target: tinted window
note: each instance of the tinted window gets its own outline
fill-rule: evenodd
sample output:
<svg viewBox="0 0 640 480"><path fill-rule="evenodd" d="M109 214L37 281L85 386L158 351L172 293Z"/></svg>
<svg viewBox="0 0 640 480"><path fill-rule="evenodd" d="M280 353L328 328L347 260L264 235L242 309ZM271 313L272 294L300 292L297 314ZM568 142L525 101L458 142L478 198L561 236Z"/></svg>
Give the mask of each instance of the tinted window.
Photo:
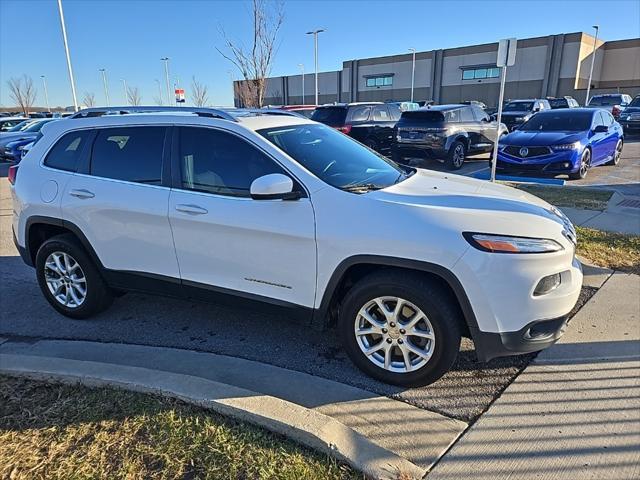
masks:
<svg viewBox="0 0 640 480"><path fill-rule="evenodd" d="M311 117L312 120L332 126L340 126L344 124L346 117L347 109L343 107L327 107L323 108L317 108Z"/></svg>
<svg viewBox="0 0 640 480"><path fill-rule="evenodd" d="M592 112L588 111L583 112L579 112L568 110L551 110L547 112L537 114L532 117L519 128L519 131L584 131L589 130L592 118Z"/></svg>
<svg viewBox="0 0 640 480"><path fill-rule="evenodd" d="M388 107L391 117L392 120L395 121L399 120L400 117L402 113L402 111L398 105L394 104L389 104Z"/></svg>
<svg viewBox="0 0 640 480"><path fill-rule="evenodd" d="M604 125L609 126L613 125L614 121L614 119L612 115L607 111L601 111L600 113L602 116L602 120L603 118Z"/></svg>
<svg viewBox="0 0 640 480"><path fill-rule="evenodd" d="M202 128L180 128L180 138L179 153L182 183L182 188L217 194L246 197L250 197L250 185L255 179L267 174L278 173L285 173L283 169L263 153L253 146L235 135L217 130Z"/></svg>
<svg viewBox="0 0 640 480"><path fill-rule="evenodd" d="M355 107L350 110L350 122L368 121L371 109L370 107Z"/></svg>
<svg viewBox="0 0 640 480"><path fill-rule="evenodd" d="M549 100L549 101L551 108L565 108L569 106L569 102L567 99L561 98L557 98L559 99L555 99Z"/></svg>
<svg viewBox="0 0 640 480"><path fill-rule="evenodd" d="M489 120L489 117L486 113L482 108L475 106L471 107L474 113L476 120L479 121L485 120L485 121Z"/></svg>
<svg viewBox="0 0 640 480"><path fill-rule="evenodd" d="M161 184L163 147L165 127L134 127L132 128L113 128L100 130L93 145L90 170L92 175L101 177L155 185Z"/></svg>
<svg viewBox="0 0 640 480"><path fill-rule="evenodd" d="M87 131L70 132L64 136L55 144L46 157L44 164L49 167L67 171L76 171L82 150L91 134Z"/></svg>
<svg viewBox="0 0 640 480"><path fill-rule="evenodd" d="M509 102L508 104L503 107L503 111L532 111L533 109L533 102Z"/></svg>
<svg viewBox="0 0 640 480"><path fill-rule="evenodd" d="M629 106L636 107L640 106L640 96L636 96L631 102L629 105Z"/></svg>
<svg viewBox="0 0 640 480"><path fill-rule="evenodd" d="M596 96L592 97L589 103L589 106L608 106L619 105L623 102L621 96Z"/></svg>
<svg viewBox="0 0 640 480"><path fill-rule="evenodd" d="M23 130L21 131L28 132L39 132L45 124L51 121L53 121L53 119L49 119L51 120L47 120L37 121Z"/></svg>
<svg viewBox="0 0 640 480"><path fill-rule="evenodd" d="M440 123L444 122L444 116L443 112L425 109L421 110L409 111L403 112L401 118L408 120L417 120L427 122L436 123Z"/></svg>
<svg viewBox="0 0 640 480"><path fill-rule="evenodd" d="M457 110L450 110L445 112L445 121L448 122L453 123L457 123L461 121L460 116L460 109L455 109Z"/></svg>
<svg viewBox="0 0 640 480"><path fill-rule="evenodd" d="M474 122L475 120L471 108L463 108L459 110L460 114L460 121L463 122Z"/></svg>
<svg viewBox="0 0 640 480"><path fill-rule="evenodd" d="M389 121L391 120L388 112L386 106L377 106L373 108L373 120L376 121Z"/></svg>

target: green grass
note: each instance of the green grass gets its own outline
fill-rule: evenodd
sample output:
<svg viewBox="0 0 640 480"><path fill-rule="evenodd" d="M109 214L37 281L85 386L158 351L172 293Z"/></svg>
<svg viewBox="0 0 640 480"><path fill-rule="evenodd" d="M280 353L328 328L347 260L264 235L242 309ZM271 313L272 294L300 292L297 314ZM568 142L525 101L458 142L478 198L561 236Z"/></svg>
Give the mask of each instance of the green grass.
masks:
<svg viewBox="0 0 640 480"><path fill-rule="evenodd" d="M583 187L555 186L547 186L523 184L513 184L514 187L539 197L553 205L561 207L568 207L592 210L604 210L609 200L614 192L609 190L605 190Z"/></svg>
<svg viewBox="0 0 640 480"><path fill-rule="evenodd" d="M364 477L333 459L309 450L270 432L248 424L236 422L201 408L166 398L112 389L52 384L0 376L0 478L7 479L201 479L355 479Z"/></svg>
<svg viewBox="0 0 640 480"><path fill-rule="evenodd" d="M590 263L599 266L632 273L640 274L640 237L638 236L607 232L589 228L581 227L577 227L578 241L578 246L577 253L583 257Z"/></svg>

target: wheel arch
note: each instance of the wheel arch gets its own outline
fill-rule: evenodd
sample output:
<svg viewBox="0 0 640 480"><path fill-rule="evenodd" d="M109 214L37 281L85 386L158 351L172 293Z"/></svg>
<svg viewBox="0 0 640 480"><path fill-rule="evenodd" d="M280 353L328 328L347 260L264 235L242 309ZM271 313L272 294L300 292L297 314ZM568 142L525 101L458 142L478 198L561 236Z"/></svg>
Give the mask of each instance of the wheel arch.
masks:
<svg viewBox="0 0 640 480"><path fill-rule="evenodd" d="M325 327L332 324L336 317L340 302L344 295L355 282L369 273L383 269L408 271L414 273L420 273L431 278L447 290L458 304L464 323L461 327L465 336L470 336L471 331L478 328L477 320L470 302L462 285L455 274L447 268L437 264L416 260L393 257L373 255L356 255L343 260L336 268L330 278L322 294L322 299L319 307L315 312L313 322L317 327Z"/></svg>

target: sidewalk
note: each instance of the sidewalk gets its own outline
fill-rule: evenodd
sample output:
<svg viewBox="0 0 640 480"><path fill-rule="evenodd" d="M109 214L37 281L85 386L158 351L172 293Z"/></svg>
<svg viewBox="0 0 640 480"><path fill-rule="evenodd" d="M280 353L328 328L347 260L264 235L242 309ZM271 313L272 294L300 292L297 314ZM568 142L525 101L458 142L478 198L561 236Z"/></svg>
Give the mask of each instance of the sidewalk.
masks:
<svg viewBox="0 0 640 480"><path fill-rule="evenodd" d="M589 210L567 207L559 207L575 225L611 232L640 235L640 197L625 195L615 192L609 201L607 207L604 211L594 210Z"/></svg>
<svg viewBox="0 0 640 480"><path fill-rule="evenodd" d="M427 476L428 480L460 479L471 478L475 480L592 479L630 480L640 478L640 276L615 273L573 319L565 336L556 345L541 353L505 391L488 410L464 435Z"/></svg>

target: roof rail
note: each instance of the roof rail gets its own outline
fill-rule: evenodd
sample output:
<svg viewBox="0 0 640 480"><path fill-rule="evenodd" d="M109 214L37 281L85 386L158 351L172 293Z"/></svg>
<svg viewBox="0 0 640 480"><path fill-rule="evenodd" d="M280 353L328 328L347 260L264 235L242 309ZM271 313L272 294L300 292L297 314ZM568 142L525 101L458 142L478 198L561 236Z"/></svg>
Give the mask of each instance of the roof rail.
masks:
<svg viewBox="0 0 640 480"><path fill-rule="evenodd" d="M237 121L231 114L224 110L211 108L197 107L150 106L116 106L112 107L95 107L83 109L67 118L82 118L99 117L107 115L123 115L135 113L192 113L202 117L217 118L236 122Z"/></svg>
<svg viewBox="0 0 640 480"><path fill-rule="evenodd" d="M263 115L286 116L292 116L294 117L307 118L302 115L296 112L288 110L271 108L239 108L235 109L231 109L226 111L235 117L259 116Z"/></svg>

